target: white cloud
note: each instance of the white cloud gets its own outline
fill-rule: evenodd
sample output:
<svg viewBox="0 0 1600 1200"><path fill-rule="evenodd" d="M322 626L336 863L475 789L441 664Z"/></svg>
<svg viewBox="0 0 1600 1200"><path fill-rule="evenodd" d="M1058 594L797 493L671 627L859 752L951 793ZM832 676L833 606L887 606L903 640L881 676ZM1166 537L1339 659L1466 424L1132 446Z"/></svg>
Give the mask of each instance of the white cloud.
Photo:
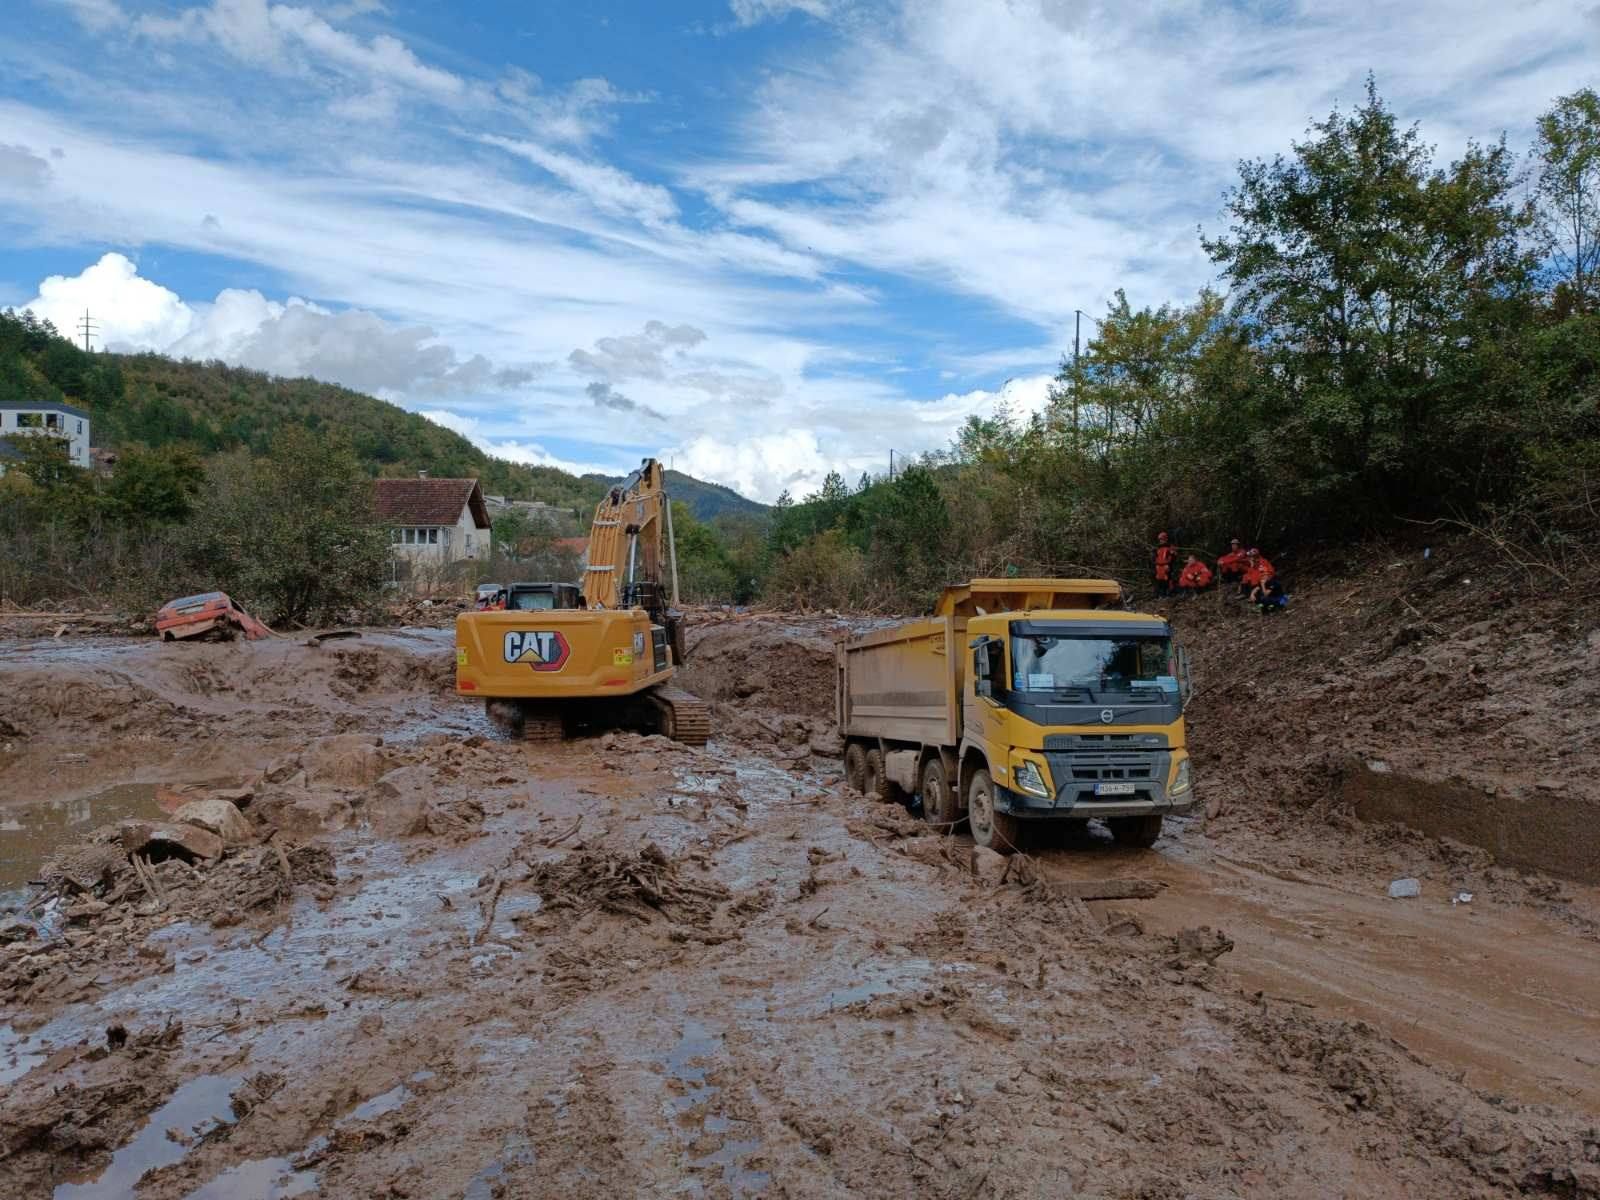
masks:
<svg viewBox="0 0 1600 1200"><path fill-rule="evenodd" d="M211 5L182 10L177 16L142 15L132 22L135 32L156 41L211 41L240 60L257 65L284 65L292 48L301 47L320 65L362 79L385 82L444 98L458 97L467 90L463 79L451 73L422 63L408 46L392 35L380 33L365 41L336 27L310 9L284 4L270 4L265 0L212 0Z"/></svg>
<svg viewBox="0 0 1600 1200"><path fill-rule="evenodd" d="M25 145L0 144L0 187L35 189L45 186L50 174L49 161Z"/></svg>
<svg viewBox="0 0 1600 1200"><path fill-rule="evenodd" d="M76 20L91 32L102 32L126 25L128 19L116 0L54 0L57 4L68 9Z"/></svg>
<svg viewBox="0 0 1600 1200"><path fill-rule="evenodd" d="M37 296L27 305L39 316L47 319L69 337L86 309L99 327L102 344L110 348L163 349L184 337L194 325L194 312L175 292L139 276L136 266L122 254L109 253L75 277L52 275L40 283Z"/></svg>
<svg viewBox="0 0 1600 1200"><path fill-rule="evenodd" d="M388 398L492 392L525 385L544 369L540 365L498 367L482 355L461 356L426 326L399 327L369 312L348 310L337 313L297 298L276 303L255 290L225 289L209 304L191 305L169 289L140 276L134 263L122 254L109 253L75 277L52 276L41 283L38 296L27 306L69 334L86 309L100 326L102 344L112 350L148 350L199 360L217 359L286 377L310 376Z"/></svg>
<svg viewBox="0 0 1600 1200"><path fill-rule="evenodd" d="M1080 5L1054 0L975 4L967 0L902 0L892 12L853 22L838 40L790 53L790 70L773 71L743 121L742 143L720 163L690 167L685 176L744 230L774 234L786 245L978 296L1056 332L1076 307L1096 309L1120 285L1140 302L1185 298L1212 274L1192 232L1198 222L1214 223L1238 158L1278 153L1337 102L1357 102L1369 68L1404 120L1418 117L1445 154L1457 152L1469 137L1492 141L1506 126L1523 131L1551 97L1587 81L1600 50L1596 27L1575 24L1569 6L1549 2L1508 7L1495 0L1382 0L1340 5L1231 5L1205 2Z"/></svg>
<svg viewBox="0 0 1600 1200"><path fill-rule="evenodd" d="M731 11L739 25L748 27L764 21L780 19L792 12L800 12L818 19L826 18L834 6L832 0L729 0Z"/></svg>
<svg viewBox="0 0 1600 1200"><path fill-rule="evenodd" d="M676 204L667 188L634 179L624 172L603 163L584 160L562 152L552 151L531 142L485 134L481 140L525 159L590 199L600 210L647 223L666 223L677 215Z"/></svg>
<svg viewBox="0 0 1600 1200"><path fill-rule="evenodd" d="M500 439L489 436L480 420L443 409L420 410L420 415L465 437L480 449L491 456L522 464L553 467L577 475L597 473L608 475L619 474L622 460L604 463L571 460L552 453L536 442Z"/></svg>

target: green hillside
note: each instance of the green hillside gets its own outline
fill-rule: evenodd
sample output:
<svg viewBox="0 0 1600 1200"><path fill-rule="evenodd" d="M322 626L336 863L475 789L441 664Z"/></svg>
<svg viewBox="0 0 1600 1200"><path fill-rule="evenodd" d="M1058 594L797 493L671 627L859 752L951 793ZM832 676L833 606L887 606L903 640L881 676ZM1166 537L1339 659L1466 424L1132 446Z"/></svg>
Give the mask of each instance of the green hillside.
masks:
<svg viewBox="0 0 1600 1200"><path fill-rule="evenodd" d="M700 521L708 521L724 516L763 518L770 514L769 506L754 501L723 485L703 481L669 468L664 474L668 493L673 500L685 504ZM610 477L590 473L581 478L605 487L621 482L622 476Z"/></svg>
<svg viewBox="0 0 1600 1200"><path fill-rule="evenodd" d="M394 404L343 387L306 378L286 379L213 361L176 360L154 354L87 354L28 313L0 313L0 399L66 400L91 410L95 445L116 449L190 443L207 454L243 446L262 454L284 426L338 430L371 474L384 477L406 476L424 470L435 476L477 476L486 492L577 509L584 517L603 494L608 482L596 475L579 477L555 468L517 464L487 455L461 435ZM702 520L729 511L759 513L765 509L726 488L673 472L672 490Z"/></svg>

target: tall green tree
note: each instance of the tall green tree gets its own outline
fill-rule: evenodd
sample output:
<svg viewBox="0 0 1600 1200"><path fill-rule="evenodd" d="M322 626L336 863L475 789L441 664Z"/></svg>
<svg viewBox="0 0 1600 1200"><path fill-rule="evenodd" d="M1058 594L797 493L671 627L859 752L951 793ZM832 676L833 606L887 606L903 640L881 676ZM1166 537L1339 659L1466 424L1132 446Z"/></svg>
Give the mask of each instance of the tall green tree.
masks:
<svg viewBox="0 0 1600 1200"><path fill-rule="evenodd" d="M271 621L289 624L339 619L345 611L374 603L386 573L390 551L388 534L375 518L371 483L352 452L334 437L289 427L278 434L268 455L256 459L239 450L214 460L204 494L188 530L188 549L195 585L221 588Z"/></svg>
<svg viewBox="0 0 1600 1200"><path fill-rule="evenodd" d="M1600 311L1600 95L1587 87L1557 100L1539 119L1534 155L1537 203L1544 244L1557 279L1556 296L1558 311L1588 314Z"/></svg>
<svg viewBox="0 0 1600 1200"><path fill-rule="evenodd" d="M1414 127L1402 128L1369 79L1365 103L1350 113L1335 111L1286 157L1241 163L1239 185L1227 196L1228 233L1202 242L1231 287L1235 317L1246 327L1276 382L1259 422L1274 432L1274 472L1303 503L1339 502L1328 517L1356 519L1463 495L1498 451L1503 425L1495 417L1516 403L1516 396L1465 386L1482 367L1481 346L1514 336L1527 322L1536 259L1522 243L1533 215L1516 197L1512 160L1504 145L1470 147L1458 162L1439 168Z"/></svg>

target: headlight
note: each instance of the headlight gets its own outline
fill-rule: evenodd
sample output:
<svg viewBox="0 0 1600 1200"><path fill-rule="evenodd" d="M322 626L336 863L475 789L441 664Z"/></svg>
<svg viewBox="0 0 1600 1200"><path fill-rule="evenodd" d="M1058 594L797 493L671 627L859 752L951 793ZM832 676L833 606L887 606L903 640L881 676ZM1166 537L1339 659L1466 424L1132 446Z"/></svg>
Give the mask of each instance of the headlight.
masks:
<svg viewBox="0 0 1600 1200"><path fill-rule="evenodd" d="M1018 788L1036 796L1048 798L1050 793L1036 764L1027 760L1022 760L1013 772L1013 781Z"/></svg>
<svg viewBox="0 0 1600 1200"><path fill-rule="evenodd" d="M1171 791L1175 795L1188 791L1191 787L1191 779L1190 760L1186 757L1180 761L1177 768L1176 775Z"/></svg>

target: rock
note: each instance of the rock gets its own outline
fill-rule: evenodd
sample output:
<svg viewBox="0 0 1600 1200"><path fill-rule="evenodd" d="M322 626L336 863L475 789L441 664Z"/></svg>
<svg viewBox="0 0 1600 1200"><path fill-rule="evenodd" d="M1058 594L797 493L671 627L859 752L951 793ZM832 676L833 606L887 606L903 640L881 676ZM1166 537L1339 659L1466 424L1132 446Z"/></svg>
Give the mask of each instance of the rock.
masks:
<svg viewBox="0 0 1600 1200"><path fill-rule="evenodd" d="M375 783L384 773L384 758L377 739L369 735L345 734L320 739L302 756L309 782L352 788L366 787ZM422 745L436 745L426 737L418 742ZM445 735L437 735L444 743L451 740Z"/></svg>
<svg viewBox="0 0 1600 1200"><path fill-rule="evenodd" d="M1415 898L1420 896L1420 883L1417 879L1408 877L1395 880L1389 885L1388 894L1390 898L1400 899L1405 898Z"/></svg>
<svg viewBox="0 0 1600 1200"><path fill-rule="evenodd" d="M909 858L929 865L942 866L949 862L945 852L944 838L915 838L903 841L900 845L901 851Z"/></svg>
<svg viewBox="0 0 1600 1200"><path fill-rule="evenodd" d="M215 833L195 825L180 822L124 821L119 827L119 839L126 853L146 856L158 861L169 857L181 857L188 861L199 859L214 860L223 856L224 840Z"/></svg>
<svg viewBox="0 0 1600 1200"><path fill-rule="evenodd" d="M9 917L0 921L0 945L7 944L37 937L37 932L33 924L21 918Z"/></svg>
<svg viewBox="0 0 1600 1200"><path fill-rule="evenodd" d="M255 839L255 829L232 802L214 796L187 802L173 813L173 821L194 825L218 835L229 848L252 843Z"/></svg>
<svg viewBox="0 0 1600 1200"><path fill-rule="evenodd" d="M254 796L254 788L246 786L246 787L213 790L207 794L211 798L229 802L239 809L243 809L249 805Z"/></svg>
<svg viewBox="0 0 1600 1200"><path fill-rule="evenodd" d="M69 922L86 921L103 913L109 909L110 905L103 901L89 897L85 897L68 907L63 914Z"/></svg>
<svg viewBox="0 0 1600 1200"><path fill-rule="evenodd" d="M980 847L974 847L971 852L969 867L974 878L983 885L992 887L997 886L1004 882L1009 864L1007 857L991 849Z"/></svg>
<svg viewBox="0 0 1600 1200"><path fill-rule="evenodd" d="M427 804L434 794L433 773L431 768L420 765L411 765L388 772L367 793L367 813L373 831L381 836L392 837L409 836L425 832Z"/></svg>
<svg viewBox="0 0 1600 1200"><path fill-rule="evenodd" d="M264 791L255 800L252 811L256 813L259 820L294 838L305 838L321 832L346 828L352 822L353 812L351 804L342 796L286 787Z"/></svg>
<svg viewBox="0 0 1600 1200"><path fill-rule="evenodd" d="M816 734L810 738L808 745L811 753L820 757L834 759L841 758L844 749L842 739L835 734Z"/></svg>

